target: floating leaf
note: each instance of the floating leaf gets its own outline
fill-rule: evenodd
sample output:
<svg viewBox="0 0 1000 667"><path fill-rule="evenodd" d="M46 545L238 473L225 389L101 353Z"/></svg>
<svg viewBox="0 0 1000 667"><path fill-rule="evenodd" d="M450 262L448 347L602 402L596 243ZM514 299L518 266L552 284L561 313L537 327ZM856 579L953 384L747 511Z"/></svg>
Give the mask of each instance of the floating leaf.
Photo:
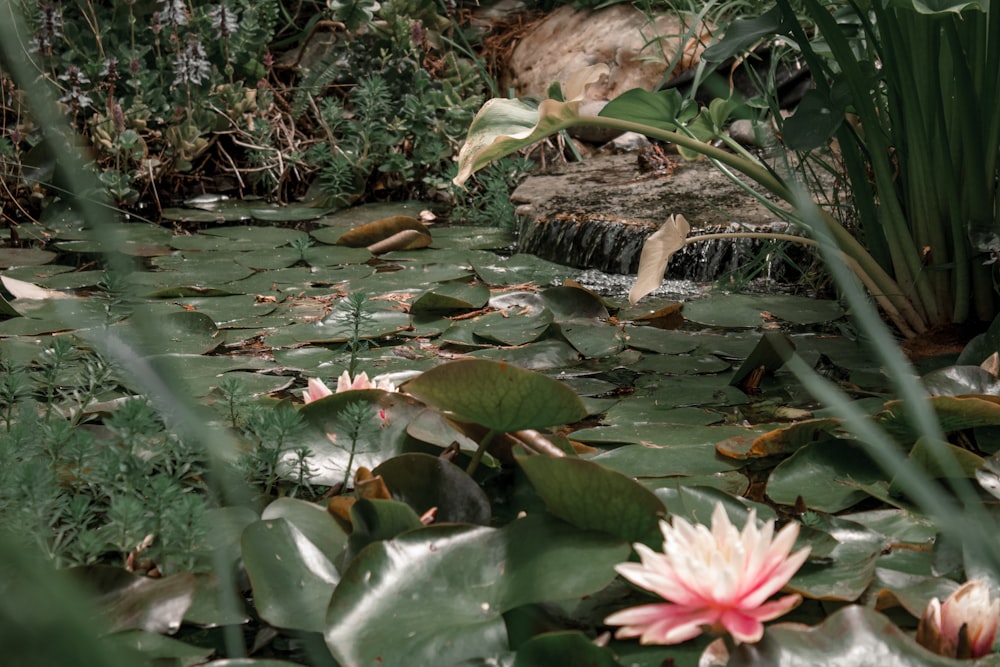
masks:
<svg viewBox="0 0 1000 667"><path fill-rule="evenodd" d="M36 248L0 248L0 268L5 269L13 267L34 266L47 264L55 259L57 255L53 252Z"/></svg>
<svg viewBox="0 0 1000 667"><path fill-rule="evenodd" d="M253 588L255 606L262 619L277 627L319 632L324 629L327 606L340 577L327 554L325 554L298 529L285 519L271 519L257 522L247 527L242 536L242 548L243 562Z"/></svg>
<svg viewBox="0 0 1000 667"><path fill-rule="evenodd" d="M607 468L595 462L571 457L528 456L517 455L516 460L552 514L584 530L597 530L612 534L629 542L655 542L663 537L659 534L658 521L665 516L666 511L661 501L651 492L625 475Z"/></svg>
<svg viewBox="0 0 1000 667"><path fill-rule="evenodd" d="M754 349L737 370L729 383L738 387L753 373L760 369L772 373L783 366L794 352L795 346L785 334L778 332L765 332Z"/></svg>
<svg viewBox="0 0 1000 667"><path fill-rule="evenodd" d="M781 295L716 294L686 302L683 311L684 317L691 321L711 326L734 327L759 327L772 316L797 324L813 324L832 321L843 316L843 311L836 302L799 296Z"/></svg>
<svg viewBox="0 0 1000 667"><path fill-rule="evenodd" d="M450 362L436 367L405 384L406 391L424 402L452 413L457 419L477 423L499 432L535 429L574 422L586 416L587 411L577 395L559 382L543 375L507 364L477 359Z"/></svg>
<svg viewBox="0 0 1000 667"><path fill-rule="evenodd" d="M490 500L482 489L463 469L444 459L419 453L407 453L385 461L373 470L373 474L382 476L395 499L407 504L420 514L436 507L435 521L441 523L467 523L488 525L491 517Z"/></svg>
<svg viewBox="0 0 1000 667"><path fill-rule="evenodd" d="M533 637L519 646L513 667L551 667L555 665L568 665L592 667L621 667L622 663L617 660L613 651L606 647L597 646L590 638L578 631L566 631L545 633Z"/></svg>
<svg viewBox="0 0 1000 667"><path fill-rule="evenodd" d="M452 525L431 526L406 533L392 540L372 544L354 559L333 596L327 615L326 643L338 662L345 667L379 664L445 665L509 651L503 613L513 608L537 602L572 599L598 591L615 578L613 566L627 557L630 547L625 542L602 533L582 531L555 519L530 515L501 529Z"/></svg>
<svg viewBox="0 0 1000 667"><path fill-rule="evenodd" d="M489 299L489 290L485 285L454 281L442 283L427 290L411 303L411 312L422 311L474 310L483 307Z"/></svg>
<svg viewBox="0 0 1000 667"><path fill-rule="evenodd" d="M97 601L109 625L108 632L136 629L157 633L172 633L177 631L193 598L196 578L190 573L180 573L157 579L140 576L119 568L97 565L72 569L73 575L97 596Z"/></svg>
<svg viewBox="0 0 1000 667"><path fill-rule="evenodd" d="M992 657L974 664L938 656L920 646L887 617L867 607L850 605L833 613L817 626L812 628L800 625L778 624L766 629L762 642L739 645L727 664L731 667L770 667L776 665L822 665L826 667L957 667L962 664L973 664L983 667L997 664L997 660Z"/></svg>
<svg viewBox="0 0 1000 667"><path fill-rule="evenodd" d="M775 502L792 506L800 496L810 508L826 512L837 512L852 506L868 495L857 488L856 484L868 484L888 479L876 463L869 458L864 449L846 440L826 440L804 446L774 469L767 481L767 494Z"/></svg>
<svg viewBox="0 0 1000 667"><path fill-rule="evenodd" d="M636 282L630 290L628 296L629 302L634 305L644 296L659 288L670 259L674 253L683 248L691 226L682 215L671 215L669 219L655 232L646 239L641 252Z"/></svg>

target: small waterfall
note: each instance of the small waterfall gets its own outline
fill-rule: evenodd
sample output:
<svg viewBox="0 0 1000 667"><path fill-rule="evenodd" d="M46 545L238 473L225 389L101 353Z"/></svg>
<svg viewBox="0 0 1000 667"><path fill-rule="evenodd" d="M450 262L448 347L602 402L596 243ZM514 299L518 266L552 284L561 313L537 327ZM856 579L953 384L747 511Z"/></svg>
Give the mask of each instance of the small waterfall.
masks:
<svg viewBox="0 0 1000 667"><path fill-rule="evenodd" d="M616 274L636 274L644 240L657 229L657 224L647 221L632 221L608 216L582 215L560 215L522 222L519 237L519 250L570 266ZM732 273L743 274L751 272L758 278L765 278L778 283L793 284L801 278L801 271L813 263L812 250L806 246L793 243L781 243L778 247L770 240L735 238L710 240L687 245L671 259L665 278L709 283ZM795 229L786 222L774 222L749 226L736 224L698 228L692 235L746 231L770 233L795 234Z"/></svg>

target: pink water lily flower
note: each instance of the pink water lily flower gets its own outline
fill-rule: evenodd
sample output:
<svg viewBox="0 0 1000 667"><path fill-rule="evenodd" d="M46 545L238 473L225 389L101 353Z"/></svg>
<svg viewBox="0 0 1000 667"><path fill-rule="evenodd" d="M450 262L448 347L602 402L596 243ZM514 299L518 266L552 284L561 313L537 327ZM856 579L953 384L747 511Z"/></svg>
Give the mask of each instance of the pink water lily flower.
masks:
<svg viewBox="0 0 1000 667"><path fill-rule="evenodd" d="M989 586L980 580L970 580L954 591L942 604L937 597L931 600L919 622L916 637L917 642L939 655L963 659L978 658L991 653L1000 624L1000 599L991 599Z"/></svg>
<svg viewBox="0 0 1000 667"><path fill-rule="evenodd" d="M333 394L333 391L321 380L317 378L309 378L307 382L307 389L303 391L303 400L307 404Z"/></svg>
<svg viewBox="0 0 1000 667"><path fill-rule="evenodd" d="M758 528L754 509L749 512L745 526L741 533L732 523L720 502L712 513L712 527L691 524L679 517L673 517L671 524L661 520L660 527L664 537L663 554L640 544L634 544L642 563L621 563L615 569L627 580L664 598L668 602L643 605L616 612L605 619L606 624L621 626L616 633L618 639L639 637L642 644L677 644L693 638L705 631L728 632L737 642L756 642L762 638L764 622L781 616L799 604L802 597L795 593L772 601L767 600L787 583L809 556L809 547L790 554L798 533L798 525L791 522L774 535L774 520L768 521Z"/></svg>
<svg viewBox="0 0 1000 667"><path fill-rule="evenodd" d="M303 401L307 404L333 394L353 390L379 389L390 392L396 391L395 385L387 379L382 379L377 382L372 382L364 371L359 374L352 380L348 371L344 371L338 379L335 391L331 390L324 382L316 378L308 378L307 389L303 391Z"/></svg>

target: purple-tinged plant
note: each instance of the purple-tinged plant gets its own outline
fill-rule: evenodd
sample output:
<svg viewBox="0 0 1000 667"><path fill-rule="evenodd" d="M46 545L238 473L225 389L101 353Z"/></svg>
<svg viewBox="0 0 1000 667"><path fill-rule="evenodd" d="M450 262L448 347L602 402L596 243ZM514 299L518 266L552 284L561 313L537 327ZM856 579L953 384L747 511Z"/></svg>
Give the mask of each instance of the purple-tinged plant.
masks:
<svg viewBox="0 0 1000 667"><path fill-rule="evenodd" d="M192 40L178 53L174 66L175 77L173 86L186 85L198 85L209 78L211 71L211 65L207 58L205 50L201 43L196 40Z"/></svg>
<svg viewBox="0 0 1000 667"><path fill-rule="evenodd" d="M58 101L62 103L67 104L72 112L76 113L83 109L91 106L93 102L92 98L85 94L81 89L81 85L90 83L89 79L76 65L71 65L64 73L59 75L58 79L67 83L67 91Z"/></svg>
<svg viewBox="0 0 1000 667"><path fill-rule="evenodd" d="M63 34L62 30L63 20L60 8L49 3L38 3L38 28L32 41L32 48L43 55L48 56L52 55L54 44Z"/></svg>
<svg viewBox="0 0 1000 667"><path fill-rule="evenodd" d="M239 27L239 19L237 13L224 4L212 5L208 12L211 27L216 31L216 37L223 40L227 39L238 31Z"/></svg>
<svg viewBox="0 0 1000 667"><path fill-rule="evenodd" d="M163 7L158 13L159 22L163 27L167 27L175 29L189 23L188 10L183 0L161 0Z"/></svg>

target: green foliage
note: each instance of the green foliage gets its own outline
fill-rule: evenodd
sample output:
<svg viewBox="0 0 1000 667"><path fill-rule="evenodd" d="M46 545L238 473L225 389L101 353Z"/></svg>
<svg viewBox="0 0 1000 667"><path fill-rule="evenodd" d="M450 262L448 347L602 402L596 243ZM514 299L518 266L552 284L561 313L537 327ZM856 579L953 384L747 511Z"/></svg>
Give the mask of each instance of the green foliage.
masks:
<svg viewBox="0 0 1000 667"><path fill-rule="evenodd" d="M5 427L0 433L0 529L19 535L61 566L97 563L113 556L123 565L129 558L154 556L160 571L202 569L207 565L197 553L203 548L203 513L206 500L198 478L205 473L205 463L199 452L169 432L147 401L137 398L125 399L99 430L79 426L95 416L88 410L96 397L116 386L100 356L80 351L69 339L57 338L26 367L6 367L0 400Z"/></svg>

